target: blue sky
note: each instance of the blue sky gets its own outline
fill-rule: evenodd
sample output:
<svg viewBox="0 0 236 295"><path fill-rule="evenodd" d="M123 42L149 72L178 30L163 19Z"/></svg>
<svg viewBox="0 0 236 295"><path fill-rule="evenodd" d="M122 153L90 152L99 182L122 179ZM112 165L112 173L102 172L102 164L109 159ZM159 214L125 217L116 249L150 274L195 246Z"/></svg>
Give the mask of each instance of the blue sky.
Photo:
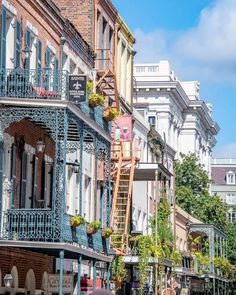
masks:
<svg viewBox="0 0 236 295"><path fill-rule="evenodd" d="M200 94L202 99L213 104L213 118L219 125L221 130L217 138L218 143L214 151L214 156L231 157L236 157L236 45L236 36L235 32L236 24L236 0L146 0L146 2L139 0L113 0L114 4L136 37L136 62L157 62L161 59L168 59L177 76L181 80L198 80L201 84Z"/></svg>

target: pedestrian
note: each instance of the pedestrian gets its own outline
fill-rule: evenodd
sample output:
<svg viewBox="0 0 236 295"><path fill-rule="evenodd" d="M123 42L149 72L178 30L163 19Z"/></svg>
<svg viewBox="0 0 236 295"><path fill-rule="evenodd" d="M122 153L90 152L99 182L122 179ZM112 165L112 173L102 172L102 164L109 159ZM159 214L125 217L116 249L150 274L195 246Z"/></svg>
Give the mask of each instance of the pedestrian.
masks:
<svg viewBox="0 0 236 295"><path fill-rule="evenodd" d="M113 293L108 290L104 289L97 289L93 291L90 295L113 295Z"/></svg>

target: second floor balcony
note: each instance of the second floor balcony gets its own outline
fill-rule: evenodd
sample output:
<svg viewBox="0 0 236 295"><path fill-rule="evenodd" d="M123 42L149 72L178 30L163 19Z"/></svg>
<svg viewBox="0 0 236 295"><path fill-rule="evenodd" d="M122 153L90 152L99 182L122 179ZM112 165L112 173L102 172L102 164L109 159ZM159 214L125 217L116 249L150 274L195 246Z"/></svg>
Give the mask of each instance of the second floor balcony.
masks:
<svg viewBox="0 0 236 295"><path fill-rule="evenodd" d="M48 102L48 104L52 103L56 101L59 102L70 103L68 92L68 88L69 72L64 70L60 71L55 71L51 68L47 68L31 70L20 68L14 69L0 69L0 100L4 101L13 102L30 101L39 102ZM86 101L78 103L70 102L78 108L88 117L94 121L104 129L109 132L109 124L103 117L103 112L104 108L101 106L95 107L91 107L88 98Z"/></svg>
<svg viewBox="0 0 236 295"><path fill-rule="evenodd" d="M67 105L51 106L46 107L32 106L25 107L10 105L0 109L1 122L0 127L0 218L0 243L7 243L11 242L18 245L26 244L39 245L51 243L55 246L64 244L68 247L83 248L83 252L96 252L100 255L106 254L109 250L107 238L102 237L102 228L107 228L109 224L110 182L110 144L111 138L99 130L88 124L85 116L81 117L72 112ZM76 227L71 226L71 217L79 215L89 222ZM87 231L87 224L95 220L100 222L99 229L92 234Z"/></svg>
<svg viewBox="0 0 236 295"><path fill-rule="evenodd" d="M0 97L23 98L27 98L31 99L35 98L44 99L67 99L67 79L68 75L67 71L58 71L56 72L49 68L30 70L19 68L14 69L0 69Z"/></svg>

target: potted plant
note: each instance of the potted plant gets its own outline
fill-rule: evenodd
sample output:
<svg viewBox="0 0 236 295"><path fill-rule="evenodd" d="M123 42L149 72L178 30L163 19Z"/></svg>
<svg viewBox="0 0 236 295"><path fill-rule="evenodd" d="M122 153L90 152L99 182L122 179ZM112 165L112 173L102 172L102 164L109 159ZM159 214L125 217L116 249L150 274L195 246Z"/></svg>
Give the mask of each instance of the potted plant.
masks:
<svg viewBox="0 0 236 295"><path fill-rule="evenodd" d="M90 93L88 97L90 106L95 107L104 105L105 100L103 96L99 94L95 93Z"/></svg>
<svg viewBox="0 0 236 295"><path fill-rule="evenodd" d="M112 235L113 231L111 228L103 228L102 231L102 237L106 239L107 238L108 238Z"/></svg>
<svg viewBox="0 0 236 295"><path fill-rule="evenodd" d="M82 217L78 215L76 216L71 217L70 222L70 223L72 227L76 227L80 226L80 225L85 223L84 217L83 219Z"/></svg>
<svg viewBox="0 0 236 295"><path fill-rule="evenodd" d="M115 108L107 107L106 109L105 107L103 114L103 118L107 121L111 121L115 119L119 114L119 111Z"/></svg>
<svg viewBox="0 0 236 295"><path fill-rule="evenodd" d="M91 235L96 233L100 227L101 223L100 221L94 221L87 224L87 234L90 234Z"/></svg>

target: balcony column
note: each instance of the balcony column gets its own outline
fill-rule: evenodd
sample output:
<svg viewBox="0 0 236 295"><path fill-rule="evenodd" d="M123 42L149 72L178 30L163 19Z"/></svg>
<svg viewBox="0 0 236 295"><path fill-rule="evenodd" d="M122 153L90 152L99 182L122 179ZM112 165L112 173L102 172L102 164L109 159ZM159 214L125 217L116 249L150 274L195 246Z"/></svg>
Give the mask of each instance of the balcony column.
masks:
<svg viewBox="0 0 236 295"><path fill-rule="evenodd" d="M79 155L80 165L79 172L80 172L79 176L80 180L79 179L80 184L79 189L79 213L82 217L83 209L82 211L83 191L83 142L84 138L83 133L83 125L81 126L80 139L80 157Z"/></svg>
<svg viewBox="0 0 236 295"><path fill-rule="evenodd" d="M107 187L106 185L107 189L107 222L106 222L108 227L110 227L110 220L111 204L111 154L110 149L109 149L106 156L108 160L106 164L104 165L109 165L108 170L109 172L107 178Z"/></svg>
<svg viewBox="0 0 236 295"><path fill-rule="evenodd" d="M110 289L110 285L111 271L111 263L107 263L107 282L106 289L110 290L108 289Z"/></svg>
<svg viewBox="0 0 236 295"><path fill-rule="evenodd" d="M2 200L3 184L3 143L4 145L3 140L3 132L0 126L0 233L2 233Z"/></svg>
<svg viewBox="0 0 236 295"><path fill-rule="evenodd" d="M59 255L60 259L59 277L59 295L63 295L63 276L64 260L64 250L61 250Z"/></svg>
<svg viewBox="0 0 236 295"><path fill-rule="evenodd" d="M223 243L223 239L221 236L220 238L220 257L223 257L223 244L222 241Z"/></svg>
<svg viewBox="0 0 236 295"><path fill-rule="evenodd" d="M79 253L77 261L78 265L77 274L77 295L80 295L81 293L81 265L82 255L80 254Z"/></svg>
<svg viewBox="0 0 236 295"><path fill-rule="evenodd" d="M211 229L210 228L208 237L209 239L209 255L211 259L214 259L215 257L215 238L214 231L215 230ZM213 273L214 273L214 262L211 263L210 272Z"/></svg>
<svg viewBox="0 0 236 295"><path fill-rule="evenodd" d="M98 166L98 141L96 137L95 139L95 159L94 176L94 220L98 219L97 218L97 182Z"/></svg>
<svg viewBox="0 0 236 295"><path fill-rule="evenodd" d="M95 291L96 287L96 261L95 258L92 262L93 272L93 288Z"/></svg>

